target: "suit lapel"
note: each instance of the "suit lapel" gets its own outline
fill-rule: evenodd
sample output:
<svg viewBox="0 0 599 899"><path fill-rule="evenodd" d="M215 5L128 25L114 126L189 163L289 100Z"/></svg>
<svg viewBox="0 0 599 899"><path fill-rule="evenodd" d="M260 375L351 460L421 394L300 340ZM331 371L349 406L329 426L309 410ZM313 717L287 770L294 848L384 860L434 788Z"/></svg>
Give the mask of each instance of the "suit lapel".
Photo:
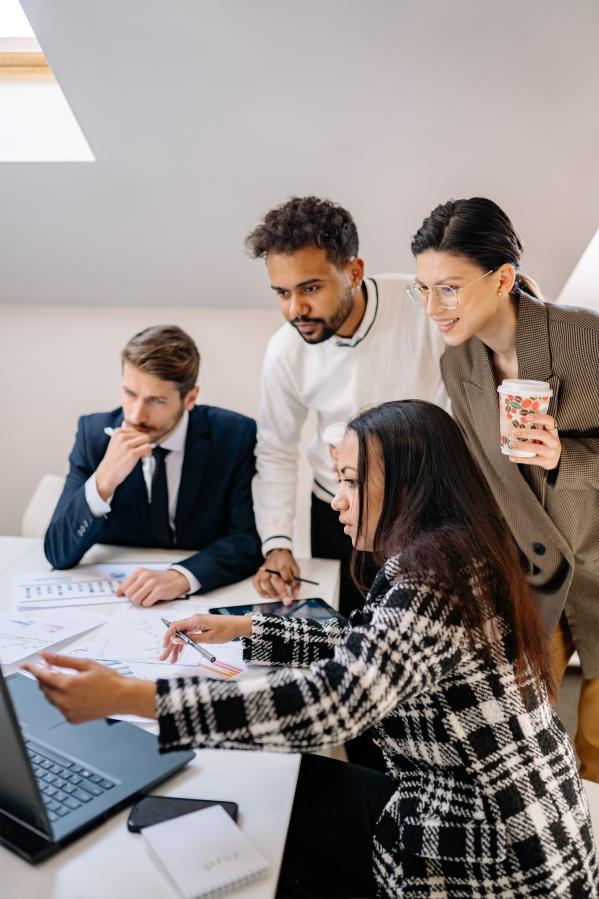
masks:
<svg viewBox="0 0 599 899"><path fill-rule="evenodd" d="M471 381L464 384L476 434L483 448L484 454L491 462L501 479L511 492L517 496L524 507L528 507L531 502L537 502L534 494L514 463L510 462L508 457L501 453L499 435L499 402L494 373L489 352L484 344L477 338L473 338Z"/></svg>
<svg viewBox="0 0 599 899"><path fill-rule="evenodd" d="M464 386L476 435L486 456L492 464L504 485L535 528L541 527L545 538L550 538L555 545L568 554L570 550L516 464L509 461L509 457L501 453L499 438L499 404L494 372L488 350L478 338L472 338L472 364L470 382L465 382ZM524 371L520 366L519 355L519 378L549 381L554 393L550 407L550 414L555 414L559 384L559 378L546 371L547 357L543 351L538 353L539 367L533 368L534 353L527 344L523 359ZM547 472L543 469L538 469L545 490ZM539 344L539 331L535 341ZM517 338L517 348L521 344Z"/></svg>
<svg viewBox="0 0 599 899"><path fill-rule="evenodd" d="M547 309L542 302L524 295L519 298L518 323L516 337L516 347L518 362L518 378L548 382L553 392L547 413L556 418L558 406L560 380L558 376L553 374ZM541 499L544 507L547 486L548 472L544 469L535 466L530 468L529 477Z"/></svg>
<svg viewBox="0 0 599 899"><path fill-rule="evenodd" d="M211 447L211 430L205 406L196 406L190 413L176 512L175 523L178 544L183 539L183 535L190 520L197 499L200 493Z"/></svg>

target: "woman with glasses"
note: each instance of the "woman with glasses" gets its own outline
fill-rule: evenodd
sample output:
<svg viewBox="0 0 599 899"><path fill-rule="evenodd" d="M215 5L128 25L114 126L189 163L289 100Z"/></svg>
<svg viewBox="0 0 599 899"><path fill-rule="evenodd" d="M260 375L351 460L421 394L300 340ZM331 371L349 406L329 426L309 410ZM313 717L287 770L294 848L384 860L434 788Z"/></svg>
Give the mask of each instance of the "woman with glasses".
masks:
<svg viewBox="0 0 599 899"><path fill-rule="evenodd" d="M541 300L537 286L520 271L522 244L507 215L489 199L475 198L448 202L435 208L416 233L411 246L416 259L416 280L408 289L409 297L435 322L447 345L441 365L454 416L464 431L470 449L482 469L516 541L551 645L555 674L560 681L575 650L579 653L583 673L576 740L582 776L599 782L599 316L587 310L556 306ZM547 414L530 414L526 420L536 428L534 445L524 440L528 431L513 430L509 447L535 453L528 457L505 455L500 451L498 390L503 378L548 382L554 393Z"/></svg>
<svg viewBox="0 0 599 899"><path fill-rule="evenodd" d="M246 660L276 666L254 678L224 683L193 677L155 683L127 678L94 662L45 654L48 663L78 668L77 677L29 665L48 696L72 722L125 711L158 718L161 750L187 746L301 751L303 755L277 895L278 899L335 899L339 897L479 897L566 897L588 899L599 894L599 873L586 801L569 740L546 698L552 678L535 608L506 525L456 423L438 406L417 400L386 403L362 413L351 422L338 450L339 490L331 503L356 550L373 551L380 568L362 610L353 611L349 625L269 616L215 616L199 614L173 624L166 633L164 657L177 662L181 646L176 627L207 644L244 637ZM374 725L386 760L387 774L308 753L354 737Z"/></svg>

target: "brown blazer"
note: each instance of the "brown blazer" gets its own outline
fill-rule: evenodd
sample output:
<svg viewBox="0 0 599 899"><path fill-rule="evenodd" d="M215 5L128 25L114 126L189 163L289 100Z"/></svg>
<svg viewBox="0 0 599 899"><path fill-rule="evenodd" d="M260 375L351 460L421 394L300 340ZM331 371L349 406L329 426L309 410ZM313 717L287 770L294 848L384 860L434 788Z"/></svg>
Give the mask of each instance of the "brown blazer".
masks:
<svg viewBox="0 0 599 899"><path fill-rule="evenodd" d="M564 609L586 678L599 678L599 316L588 310L553 305L522 295L519 300L516 346L519 378L548 381L554 392L548 411L556 419L563 450L558 468L550 473L537 466L517 466L500 452L498 393L490 353L476 336L459 347L448 347L441 360L443 378L452 403L452 415L462 427L472 453L482 469L527 564L529 581L537 598L543 622L549 634L553 632Z"/></svg>

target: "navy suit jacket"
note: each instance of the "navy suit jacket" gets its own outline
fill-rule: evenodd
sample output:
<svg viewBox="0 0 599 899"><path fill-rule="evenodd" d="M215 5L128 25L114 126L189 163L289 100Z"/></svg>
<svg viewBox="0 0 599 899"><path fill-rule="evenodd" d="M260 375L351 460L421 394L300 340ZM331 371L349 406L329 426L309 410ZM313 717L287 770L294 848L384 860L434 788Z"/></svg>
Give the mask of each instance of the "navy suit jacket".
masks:
<svg viewBox="0 0 599 899"><path fill-rule="evenodd" d="M193 573L200 583L202 593L244 578L254 573L261 563L260 542L255 526L251 492L251 483L255 468L254 450L257 426L253 420L240 414L215 407L199 405L190 412L175 520L177 546L195 551L191 556L178 563ZM111 504L111 511L105 516L94 518L85 497L85 483L104 457L109 439L104 432L105 427L117 428L122 422L122 408L108 413L98 413L81 417L73 449L69 458L70 467L64 488L45 536L44 548L47 559L57 569L74 567L95 542L148 548L158 546L151 532L147 494L141 461L115 491Z"/></svg>

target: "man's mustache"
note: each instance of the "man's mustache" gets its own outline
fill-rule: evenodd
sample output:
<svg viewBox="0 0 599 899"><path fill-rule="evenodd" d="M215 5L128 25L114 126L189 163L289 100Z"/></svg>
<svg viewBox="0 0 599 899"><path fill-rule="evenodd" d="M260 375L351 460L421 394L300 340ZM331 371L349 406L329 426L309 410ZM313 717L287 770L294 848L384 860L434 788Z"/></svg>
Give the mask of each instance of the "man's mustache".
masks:
<svg viewBox="0 0 599 899"><path fill-rule="evenodd" d="M300 324L325 324L324 320L320 318L313 318L302 316L294 318L290 323L293 325Z"/></svg>

